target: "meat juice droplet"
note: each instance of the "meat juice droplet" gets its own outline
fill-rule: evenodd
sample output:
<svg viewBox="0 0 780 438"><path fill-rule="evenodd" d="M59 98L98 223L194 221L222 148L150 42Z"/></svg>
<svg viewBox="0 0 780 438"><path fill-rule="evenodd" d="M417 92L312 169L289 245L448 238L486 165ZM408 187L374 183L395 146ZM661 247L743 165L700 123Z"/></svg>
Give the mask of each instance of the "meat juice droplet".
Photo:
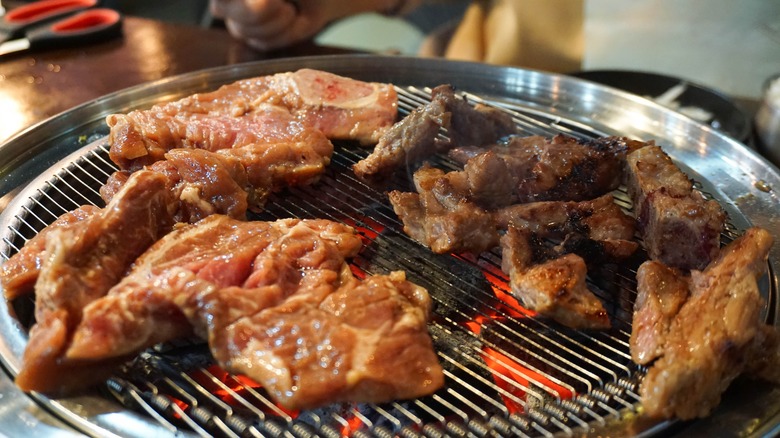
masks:
<svg viewBox="0 0 780 438"><path fill-rule="evenodd" d="M763 192L767 193L772 191L772 187L765 181L763 180L759 180L754 183L754 187L759 190Z"/></svg>

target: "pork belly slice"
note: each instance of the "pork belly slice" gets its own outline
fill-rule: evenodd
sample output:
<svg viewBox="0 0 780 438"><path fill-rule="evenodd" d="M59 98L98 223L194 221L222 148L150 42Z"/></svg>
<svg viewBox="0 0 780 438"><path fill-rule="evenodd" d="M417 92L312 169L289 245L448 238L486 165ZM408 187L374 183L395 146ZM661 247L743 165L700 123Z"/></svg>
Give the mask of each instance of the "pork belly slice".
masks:
<svg viewBox="0 0 780 438"><path fill-rule="evenodd" d="M212 214L222 214L238 219L246 219L246 213L251 201L257 203L262 201L249 198L250 189L245 168L237 158L230 156L197 149L173 149L165 154L165 159L148 166L146 170L158 173L165 177L166 186L172 195L174 216L175 222L193 223ZM120 170L111 175L100 189L101 198L108 203L127 181L132 172Z"/></svg>
<svg viewBox="0 0 780 438"><path fill-rule="evenodd" d="M230 371L244 374L261 383L273 398L292 409L313 407L339 401L381 402L430 394L443 384L443 377L426 326L431 302L425 290L405 280L404 273L370 277L363 281L354 277L345 259L356 255L362 242L352 228L332 221L287 219L274 222L242 222L216 215L170 233L139 258L130 274L104 298L88 305L66 356L69 362L103 363L135 353L153 344L194 333L206 339L217 362Z"/></svg>
<svg viewBox="0 0 780 438"><path fill-rule="evenodd" d="M692 181L676 166L668 155L659 146L650 144L629 154L627 160L626 184L633 201L640 231L650 258L683 270L704 269L718 254L720 247L720 237L726 218L725 212L715 200L706 200L698 190L694 189Z"/></svg>
<svg viewBox="0 0 780 438"><path fill-rule="evenodd" d="M616 189L620 185L625 165L626 152L638 147L639 143L622 137L604 137L591 140L580 140L560 134L550 138L535 136L524 137L514 136L502 142L487 148L458 148L450 151L450 156L465 165L484 154L491 153L504 162L504 167L509 175L503 176L484 170L487 174L486 178L505 178L513 181L511 198L504 205L542 201L581 201L595 198ZM470 175L470 180L475 180L476 171Z"/></svg>
<svg viewBox="0 0 780 438"><path fill-rule="evenodd" d="M543 246L529 230L510 225L500 241L502 252L502 270L509 275L512 294L522 302L525 307L568 327L578 329L608 329L610 325L609 317L601 302L586 285L587 268L584 260L576 254L567 254L552 257L544 251Z"/></svg>
<svg viewBox="0 0 780 438"><path fill-rule="evenodd" d="M470 201L464 193L462 173L451 172L445 174L441 169L425 166L414 173L414 180L418 193L391 191L388 195L394 210L403 223L405 233L419 242L427 246L436 253L465 252L480 253L498 245L499 234L491 214Z"/></svg>
<svg viewBox="0 0 780 438"><path fill-rule="evenodd" d="M105 208L83 220L47 233L42 263L35 286L36 301L35 312L36 323L31 328L20 371L16 378L17 386L26 391L56 392L80 387L80 379L108 375L100 368L61 360L74 331L81 320L83 307L103 296L119 281L136 258L170 229L173 223L169 210L170 196L162 176L153 172L141 171L131 176L123 188Z"/></svg>
<svg viewBox="0 0 780 438"><path fill-rule="evenodd" d="M651 366L640 387L641 401L648 416L655 417L689 419L706 416L719 404L722 394L736 377L746 371L758 371L760 376L776 377L777 373L760 373L767 360L778 358L778 352L762 350L777 344L774 328L765 325L760 319L762 303L757 281L766 272L768 254L773 239L767 231L759 228L750 228L742 236L723 248L716 259L702 271L692 271L690 278L674 279L673 271L667 271L661 275L671 276L673 282L689 282L689 296L668 325L668 329L655 332L662 337L654 342L662 347L659 357ZM658 279L653 275L643 275L639 290L643 294L665 293L669 287L653 288ZM670 317L674 306L655 306L660 321ZM766 357L763 364L751 364L757 357ZM651 327L637 323L639 330L647 330ZM666 299L651 297L637 298L641 300ZM679 285L672 285L673 290L679 289ZM643 308L637 314L642 318Z"/></svg>
<svg viewBox="0 0 780 438"><path fill-rule="evenodd" d="M354 173L361 179L371 184L380 185L386 182L387 178L400 169L413 168L421 160L437 153L461 146L480 146L494 143L500 139L518 131L509 115L497 109L481 105L473 106L461 97L456 96L453 88L449 85L440 85L432 90L430 102L413 110L410 114L387 130L382 136L370 155L353 166ZM448 140L440 140L438 136L442 128L447 130L449 136Z"/></svg>
<svg viewBox="0 0 780 438"><path fill-rule="evenodd" d="M90 205L85 205L62 215L30 239L16 254L0 265L0 285L7 300L13 300L21 296L33 293L40 270L45 258L45 250L47 235L57 229L66 229L99 213L100 208Z"/></svg>

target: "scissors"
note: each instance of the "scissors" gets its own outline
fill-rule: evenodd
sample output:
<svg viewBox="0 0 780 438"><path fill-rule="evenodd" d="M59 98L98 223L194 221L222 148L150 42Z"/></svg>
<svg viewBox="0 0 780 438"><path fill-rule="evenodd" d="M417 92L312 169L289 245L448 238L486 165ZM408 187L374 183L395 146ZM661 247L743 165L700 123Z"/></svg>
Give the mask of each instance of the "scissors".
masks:
<svg viewBox="0 0 780 438"><path fill-rule="evenodd" d="M42 0L13 9L0 17L0 55L28 49L70 45L103 40L121 34L121 15L112 9L95 8L99 0Z"/></svg>

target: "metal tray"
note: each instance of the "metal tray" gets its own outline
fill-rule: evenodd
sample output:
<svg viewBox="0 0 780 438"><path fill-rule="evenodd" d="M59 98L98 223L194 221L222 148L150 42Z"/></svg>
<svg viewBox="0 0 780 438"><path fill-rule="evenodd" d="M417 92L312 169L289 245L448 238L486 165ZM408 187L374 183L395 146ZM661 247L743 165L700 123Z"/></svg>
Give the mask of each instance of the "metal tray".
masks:
<svg viewBox="0 0 780 438"><path fill-rule="evenodd" d="M91 142L108 133L103 120L106 115L141 108L201 91L207 91L241 78L293 70L304 67L324 70L358 79L393 83L405 87L427 87L449 82L460 90L516 108L554 128L607 135L624 135L657 142L695 179L728 210L738 228L754 225L766 228L780 242L780 172L759 155L734 139L641 97L576 78L514 68L430 59L370 56L366 55L295 58L236 65L197 72L158 81L124 90L82 105L23 131L0 146L0 210L15 210L22 201L16 197L28 184L35 186L51 176L51 168L64 159L78 156L92 147ZM96 395L57 400L35 395L27 396L14 389L6 373L0 381L4 416L0 417L8 432L33 427L43 433L64 432L71 427L91 435L114 434L121 436L138 436L167 432L147 423L145 416L130 413ZM670 431L684 430L685 435L713 435L768 436L780 430L780 391L773 386L740 381L727 394L720 408L708 419L674 426ZM4 304L0 310L0 355L7 370L14 375L27 336ZM764 315L768 323L777 325L778 268L780 264L780 243L775 243L770 256L770 273L766 290L776 292L768 297ZM638 425L622 417L617 425L609 426L609 434L648 435L673 425ZM64 423L43 414L51 412Z"/></svg>

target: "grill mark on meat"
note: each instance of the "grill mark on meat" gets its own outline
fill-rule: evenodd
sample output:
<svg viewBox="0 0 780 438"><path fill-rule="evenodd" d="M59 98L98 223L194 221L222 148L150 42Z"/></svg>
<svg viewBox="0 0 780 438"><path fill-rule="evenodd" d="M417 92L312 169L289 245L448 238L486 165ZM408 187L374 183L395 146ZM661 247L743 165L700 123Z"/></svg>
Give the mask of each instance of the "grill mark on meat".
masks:
<svg viewBox="0 0 780 438"><path fill-rule="evenodd" d="M42 265L35 285L36 301L35 312L36 322L30 331L29 340L23 356L23 364L16 378L16 385L26 391L56 392L82 388L80 378L108 377L107 370L62 360L62 355L67 347L74 329L81 319L84 306L106 294L110 288L120 280L132 261L172 227L172 219L168 208L170 195L165 186L164 178L152 172L141 171L131 176L126 185L105 208L81 221L57 228L47 233Z"/></svg>
<svg viewBox="0 0 780 438"><path fill-rule="evenodd" d="M517 129L509 115L499 110L482 105L472 106L463 98L457 97L451 85L440 85L432 90L430 102L413 110L410 114L390 128L381 138L370 155L353 166L353 170L358 178L373 185L383 185L388 177L400 169L409 166L416 166L417 162L431 155L457 147L480 146L493 143L506 136L517 133ZM449 136L448 140L437 139L441 129L445 129Z"/></svg>
<svg viewBox="0 0 780 438"><path fill-rule="evenodd" d="M679 271L662 268L653 261L646 262L646 269L672 277L671 291L676 294L681 287L678 283L688 283L689 296L675 314L677 303L657 305L654 300L680 299L680 297L653 296L668 291L667 285L655 290L654 284L659 279L654 275L642 275L639 290L644 296L638 300L651 304L638 307L636 330L655 330L653 343L658 346L645 350L652 356L660 356L651 366L640 387L641 400L647 414L653 417L691 419L708 415L719 403L722 394L734 379L745 371L766 369L766 360L754 367L747 364L751 359L759 357L778 358L778 352L759 350L776 344L772 328L764 325L760 320L761 301L757 281L765 273L768 253L772 243L771 235L765 230L751 227L740 237L722 249L717 258L702 271L692 271L690 278L679 277ZM643 321L655 319L662 322L660 326L643 325ZM649 343L633 351L633 355L641 356ZM635 339L647 335L641 331L636 334ZM772 373L762 374L771 377Z"/></svg>
<svg viewBox="0 0 780 438"><path fill-rule="evenodd" d="M629 154L627 160L626 184L634 205L640 231L650 258L683 270L703 269L716 257L720 249L720 236L724 227L726 216L719 204L713 200L707 201L699 191L694 189L692 181L676 166L668 155L658 146L650 144Z"/></svg>
<svg viewBox="0 0 780 438"><path fill-rule="evenodd" d="M450 157L465 165L479 159L482 154L491 153L505 163L504 170L509 175L494 174L493 178L503 178L513 181L511 197L504 201L504 205L542 201L581 201L595 198L618 188L621 182L627 152L639 146L637 142L621 137L606 137L584 141L560 134L551 138L532 136L525 137L515 136L488 148L460 148L450 151Z"/></svg>
<svg viewBox="0 0 780 438"><path fill-rule="evenodd" d="M513 295L522 301L523 305L568 327L579 329L606 329L610 327L609 317L601 302L588 288L586 284L587 269L584 261L580 256L573 254L566 254L559 257L550 258L539 251L541 247L536 241L532 233L525 229L510 225L505 235L501 237L502 259L502 268L510 277L510 287Z"/></svg>
<svg viewBox="0 0 780 438"><path fill-rule="evenodd" d="M371 277L361 281L354 277L344 258L355 256L362 242L351 227L324 220L281 220L274 222L237 222L223 216L212 216L194 225L183 227L165 237L139 258L130 274L105 297L88 305L66 357L71 360L101 363L192 332L208 340L214 358L228 370L242 373L261 383L273 398L292 409L313 407L337 401L381 402L427 395L443 385L443 377L426 326L431 304L426 290L405 280L403 272Z"/></svg>
<svg viewBox="0 0 780 438"><path fill-rule="evenodd" d="M635 232L635 220L623 212L619 206L615 204L611 193L592 200L579 202L547 201L514 205L495 211L494 216L498 229L505 229L511 226L527 229L535 235L560 242L555 248L557 254L575 253L585 258L591 264L620 260L630 257L638 247L638 243L633 240Z"/></svg>

